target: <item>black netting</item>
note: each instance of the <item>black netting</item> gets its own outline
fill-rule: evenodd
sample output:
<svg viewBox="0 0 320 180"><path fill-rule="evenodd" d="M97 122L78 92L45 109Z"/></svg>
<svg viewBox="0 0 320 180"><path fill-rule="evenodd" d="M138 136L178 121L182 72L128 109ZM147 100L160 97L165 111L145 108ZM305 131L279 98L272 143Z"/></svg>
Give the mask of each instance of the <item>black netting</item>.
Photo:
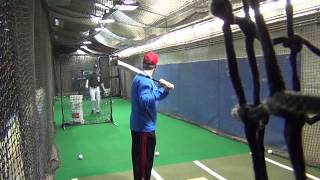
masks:
<svg viewBox="0 0 320 180"><path fill-rule="evenodd" d="M242 0L243 8L246 18L239 17L233 14L232 4L228 1L212 1L210 8L212 14L225 22L222 28L224 36L230 79L237 96L239 105L231 111L237 115L244 123L246 138L252 154L253 167L256 179L268 179L266 168L264 149L264 142L265 128L271 115L281 117L284 121L284 136L288 152L296 179L306 179L305 164L302 141L302 128L307 122L310 126L319 120L319 97L315 96L306 96L300 93L301 89L297 62L298 56L304 45L316 55L320 56L320 50L314 45L302 36L294 33L293 18L293 6L290 0L287 1L285 6L287 29L287 35L271 39L264 15L261 14L259 1L255 0L250 1ZM246 49L249 61L253 79L254 95L254 104L252 105L247 103L242 83L239 74L238 65L234 45L231 24L237 24L245 36ZM259 73L256 62L254 44L255 39L259 40L261 45L264 58L265 69L267 77L270 95L267 100L261 103L259 95L260 91ZM280 68L278 64L274 45L282 44L286 48L290 49L290 57L289 57L292 74L292 87L287 91ZM252 21L249 14L250 6L255 14L255 22ZM309 114L318 114L310 118ZM265 106L268 111L262 110Z"/></svg>
<svg viewBox="0 0 320 180"><path fill-rule="evenodd" d="M0 22L0 40L1 44L0 51L0 143L0 179L10 180L13 179L45 179L48 174L52 174L52 156L54 131L53 120L53 83L51 49L51 43L48 30L48 20L40 0L32 0L28 1L20 0L11 1L1 1Z"/></svg>
<svg viewBox="0 0 320 180"><path fill-rule="evenodd" d="M59 101L58 103L61 108L56 111L61 111L62 119L62 126L68 125L91 124L113 122L112 117L112 96L119 93L114 91L117 90L113 84L112 86L110 80L112 75L110 72L109 60L108 56L95 56L76 54L61 54L55 57L55 72L57 89L59 90L58 96ZM96 114L91 110L95 102L91 101L90 98L89 88L85 88L86 81L92 73L94 65L98 65L101 76L106 92L104 93L102 88L100 88L100 95L101 99L100 104L100 113Z"/></svg>
<svg viewBox="0 0 320 180"><path fill-rule="evenodd" d="M21 139L21 134L18 115L18 95L17 82L15 76L17 72L16 69L17 58L15 50L14 37L15 19L13 4L6 1L1 1L0 24L0 40L1 44L0 49L0 97L0 142L0 163L1 168L0 175L0 179L24 179L24 173L23 169L24 165L22 158Z"/></svg>

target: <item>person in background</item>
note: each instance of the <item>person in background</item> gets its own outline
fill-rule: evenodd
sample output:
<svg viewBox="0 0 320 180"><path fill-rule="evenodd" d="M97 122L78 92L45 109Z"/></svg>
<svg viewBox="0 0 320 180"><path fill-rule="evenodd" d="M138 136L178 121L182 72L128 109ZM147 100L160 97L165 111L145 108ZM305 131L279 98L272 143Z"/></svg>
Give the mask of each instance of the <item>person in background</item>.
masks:
<svg viewBox="0 0 320 180"><path fill-rule="evenodd" d="M151 172L153 165L154 154L156 143L156 136L155 132L156 128L157 112L157 102L165 98L174 87L173 85L165 80L161 79L159 84L156 84L151 78L155 71L158 63L158 55L153 52L148 52L144 54L143 65L143 70L147 76L141 75L136 75L133 80L131 90L131 110L130 125L132 140L132 161L134 176L134 180L150 180Z"/></svg>
<svg viewBox="0 0 320 180"><path fill-rule="evenodd" d="M106 89L105 88L99 72L99 68L97 64L93 66L93 72L88 76L90 77L86 80L86 84L85 86L87 90L89 87L89 91L92 107L91 114L97 113L95 114L100 114L100 103L101 99L100 92L100 87L102 88L105 93L106 91Z"/></svg>

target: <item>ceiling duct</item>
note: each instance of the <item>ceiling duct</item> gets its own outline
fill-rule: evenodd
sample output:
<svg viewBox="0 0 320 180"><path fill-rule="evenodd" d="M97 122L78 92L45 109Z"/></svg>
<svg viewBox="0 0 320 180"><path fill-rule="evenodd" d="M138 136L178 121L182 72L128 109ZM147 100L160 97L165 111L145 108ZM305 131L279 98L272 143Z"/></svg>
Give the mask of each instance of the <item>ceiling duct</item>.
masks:
<svg viewBox="0 0 320 180"><path fill-rule="evenodd" d="M177 27L193 21L205 18L208 11L206 7L208 0L185 0L181 1L163 0L46 0L49 7L50 20L53 36L57 44L73 47L80 47L84 41L89 40L93 42L87 48L101 52L112 51L139 45L165 34L173 30ZM119 5L132 6L137 6L137 9L130 11L125 11L115 8ZM94 31L99 27L104 29L101 31Z"/></svg>

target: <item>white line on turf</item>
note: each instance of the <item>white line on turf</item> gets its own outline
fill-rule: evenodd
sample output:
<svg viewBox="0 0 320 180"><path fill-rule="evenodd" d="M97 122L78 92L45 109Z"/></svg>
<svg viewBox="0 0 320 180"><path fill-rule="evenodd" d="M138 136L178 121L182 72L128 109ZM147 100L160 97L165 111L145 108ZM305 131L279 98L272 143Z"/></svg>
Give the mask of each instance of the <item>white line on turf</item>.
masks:
<svg viewBox="0 0 320 180"><path fill-rule="evenodd" d="M202 169L207 172L211 175L219 179L220 180L227 180L227 179L223 177L206 166L200 162L196 160L192 162Z"/></svg>
<svg viewBox="0 0 320 180"><path fill-rule="evenodd" d="M269 159L270 158L265 158L267 162L271 163L278 166L290 171L293 171L293 168L290 167L282 164L273 160ZM320 180L320 178L314 176L310 174L306 173L306 175L307 177L312 179L315 180Z"/></svg>
<svg viewBox="0 0 320 180"><path fill-rule="evenodd" d="M151 173L156 179L157 180L164 180L153 168Z"/></svg>
<svg viewBox="0 0 320 180"><path fill-rule="evenodd" d="M208 180L208 179L204 177L199 177L201 178L197 178L187 179L188 180Z"/></svg>

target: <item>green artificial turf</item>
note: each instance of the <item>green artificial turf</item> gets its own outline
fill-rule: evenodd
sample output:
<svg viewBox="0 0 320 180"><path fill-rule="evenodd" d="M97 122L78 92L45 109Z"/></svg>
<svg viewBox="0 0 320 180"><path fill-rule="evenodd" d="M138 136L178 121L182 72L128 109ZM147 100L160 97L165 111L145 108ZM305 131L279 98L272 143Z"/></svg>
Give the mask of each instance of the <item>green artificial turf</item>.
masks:
<svg viewBox="0 0 320 180"><path fill-rule="evenodd" d="M61 165L56 174L55 180L64 180L79 177L118 172L127 171L132 169L131 162L131 137L129 125L130 109L130 102L122 99L114 99L113 108L113 117L118 126L109 123L90 125L73 126L67 127L65 130L61 128L61 108L60 99L58 98L55 104L55 119L57 127L57 131L55 141L58 147L59 156L61 161ZM222 137L216 135L206 130L194 125L159 114L158 113L157 138L157 142L156 151L160 151L160 156L155 159L154 165L165 165L191 161L196 160L207 159L238 154L244 153L249 151L248 146L244 144ZM86 99L84 105L84 117L91 116L100 116L98 115L88 115L90 112L90 104ZM65 117L72 112L68 108L64 108ZM83 154L83 160L77 160L78 154ZM68 101L68 98L63 99Z"/></svg>

